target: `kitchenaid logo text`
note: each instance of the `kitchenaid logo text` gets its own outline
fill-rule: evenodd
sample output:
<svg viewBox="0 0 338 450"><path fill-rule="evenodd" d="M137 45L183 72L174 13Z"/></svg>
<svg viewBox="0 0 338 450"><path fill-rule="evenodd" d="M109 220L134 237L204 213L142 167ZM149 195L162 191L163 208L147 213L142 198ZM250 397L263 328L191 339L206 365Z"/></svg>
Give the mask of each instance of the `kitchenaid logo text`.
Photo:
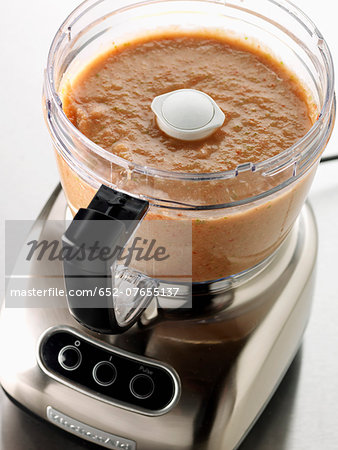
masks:
<svg viewBox="0 0 338 450"><path fill-rule="evenodd" d="M156 246L156 239L149 240L136 237L129 246L124 248L120 246L113 248L106 246L101 246L98 240L93 243L93 245L88 246L84 244L76 247L66 246L62 246L61 242L57 240L50 241L44 240L40 241L36 240L32 240L27 243L29 250L26 260L30 262L34 255L38 261L45 260L53 261L57 260L64 261L87 261L91 262L96 260L103 261L107 261L116 260L124 263L125 267L129 265L131 261L154 261L161 262L167 260L170 256L167 252L166 248L162 246Z"/></svg>
<svg viewBox="0 0 338 450"><path fill-rule="evenodd" d="M116 450L136 450L136 442L116 436L109 433L106 433L82 423L63 414L49 406L47 408L47 416L50 421L56 425L70 432L87 440L92 441L104 447Z"/></svg>

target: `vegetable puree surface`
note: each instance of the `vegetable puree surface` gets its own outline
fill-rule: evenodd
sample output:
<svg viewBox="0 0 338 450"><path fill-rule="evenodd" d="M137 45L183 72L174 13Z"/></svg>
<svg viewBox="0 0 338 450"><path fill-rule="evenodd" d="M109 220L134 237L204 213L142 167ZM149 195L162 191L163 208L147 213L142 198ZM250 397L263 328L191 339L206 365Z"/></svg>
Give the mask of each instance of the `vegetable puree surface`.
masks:
<svg viewBox="0 0 338 450"><path fill-rule="evenodd" d="M244 39L240 40L221 35L192 32L186 35L171 33L150 37L143 37L111 49L89 61L72 80L65 79L60 92L65 113L71 121L83 134L106 150L134 163L169 171L200 173L230 170L243 163L263 161L281 152L293 144L307 132L315 120L317 112L306 89L284 63L268 54L263 48ZM245 271L267 258L278 248L290 231L303 205L316 168L314 163L313 168L288 186L256 201L239 206L200 210L169 209L151 206L136 233L150 240L155 237L159 244L166 247L171 256L165 265L150 264L144 271L151 276L174 279L177 274L190 274L193 282L215 280ZM294 166L270 176L251 171L241 172L235 177L228 179L193 181L147 175L126 169L92 152L84 151L79 143L73 166L57 151L57 160L64 190L73 213L79 208L87 207L99 186L105 179L108 185L134 194L197 205L218 205L252 197L265 192L293 178ZM197 89L211 96L226 115L223 126L211 136L198 142L184 142L169 137L159 130L150 105L154 97L181 88ZM93 175L84 177L76 162L82 159L92 174L97 174L97 181ZM191 242L190 262L183 258L181 250L187 245ZM189 223L188 232L182 232L184 223Z"/></svg>
<svg viewBox="0 0 338 450"><path fill-rule="evenodd" d="M91 140L110 152L140 165L172 171L200 173L229 170L244 162L257 162L268 159L291 146L309 130L312 124L311 113L304 88L284 66L283 61L276 60L259 48L254 52L249 46L230 38L198 35L177 35L168 37L146 38L113 48L90 63L81 73L66 93L63 103L65 113L76 127ZM159 130L150 106L154 97L175 90L186 88L200 90L211 96L226 115L223 126L210 137L197 142L187 142L171 138Z"/></svg>

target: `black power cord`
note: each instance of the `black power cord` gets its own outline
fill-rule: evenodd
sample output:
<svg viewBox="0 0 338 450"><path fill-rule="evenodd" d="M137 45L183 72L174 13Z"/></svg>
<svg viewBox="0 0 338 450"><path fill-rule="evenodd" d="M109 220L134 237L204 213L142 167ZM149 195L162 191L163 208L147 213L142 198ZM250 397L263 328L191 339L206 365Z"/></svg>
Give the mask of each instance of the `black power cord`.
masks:
<svg viewBox="0 0 338 450"><path fill-rule="evenodd" d="M320 163L323 163L331 161L336 160L338 159L338 154L334 155L332 155L324 157L321 158Z"/></svg>

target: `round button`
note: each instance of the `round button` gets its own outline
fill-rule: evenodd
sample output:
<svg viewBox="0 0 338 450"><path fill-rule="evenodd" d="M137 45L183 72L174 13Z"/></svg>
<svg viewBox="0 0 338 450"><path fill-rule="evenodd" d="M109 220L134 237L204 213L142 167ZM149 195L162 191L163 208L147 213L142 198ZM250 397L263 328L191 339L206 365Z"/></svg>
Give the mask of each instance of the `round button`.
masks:
<svg viewBox="0 0 338 450"><path fill-rule="evenodd" d="M117 372L115 367L111 362L107 361L101 361L94 366L93 371L93 377L96 383L97 383L102 386L108 386L114 383L115 380L117 375Z"/></svg>
<svg viewBox="0 0 338 450"><path fill-rule="evenodd" d="M66 370L68 371L72 371L76 369L80 366L82 359L82 355L80 351L77 347L70 345L62 348L59 353L58 357L58 361L61 366L62 367Z"/></svg>
<svg viewBox="0 0 338 450"><path fill-rule="evenodd" d="M129 385L131 393L137 398L141 399L145 399L149 397L153 394L154 390L154 382L150 376L143 374L138 374L132 378Z"/></svg>

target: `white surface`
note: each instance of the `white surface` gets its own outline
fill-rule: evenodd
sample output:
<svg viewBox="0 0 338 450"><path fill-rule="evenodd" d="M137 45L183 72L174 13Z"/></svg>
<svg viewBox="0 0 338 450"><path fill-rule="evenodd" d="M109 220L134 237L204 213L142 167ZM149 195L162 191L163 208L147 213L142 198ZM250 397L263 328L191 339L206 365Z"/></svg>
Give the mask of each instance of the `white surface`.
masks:
<svg viewBox="0 0 338 450"><path fill-rule="evenodd" d="M34 0L2 1L0 5L0 41L1 63L0 77L1 95L1 125L0 129L1 147L1 192L11 194L11 201L6 197L1 198L1 217L9 219L23 218L34 219L58 180L50 139L42 115L41 98L43 75L50 43L58 27L69 12L81 2L77 0ZM294 2L313 18L329 44L335 61L338 61L338 44L336 30L337 26L333 0L298 0ZM337 131L335 131L325 154L333 153L338 150L337 139Z"/></svg>
<svg viewBox="0 0 338 450"><path fill-rule="evenodd" d="M200 128L208 124L214 115L214 108L212 103L207 96L200 92L192 89L184 89L167 94L162 106L162 113L164 118L173 126L181 129L192 130Z"/></svg>
<svg viewBox="0 0 338 450"><path fill-rule="evenodd" d="M42 92L43 74L50 44L59 26L67 14L79 4L79 0L60 0L56 1L42 0L0 1L0 59L1 63L0 78L1 94L0 125L1 175L0 181L2 195L0 201L1 208L0 248L4 250L4 219L34 219L59 180L52 151L50 138L45 125L42 112ZM3 277L1 277L0 293L3 297ZM3 258L0 263L1 273L3 273Z"/></svg>
<svg viewBox="0 0 338 450"><path fill-rule="evenodd" d="M225 119L225 115L218 106L216 102L207 94L195 89L180 89L155 97L152 102L151 107L157 118L157 123L161 130L168 135L174 138L188 141L192 141L201 139L211 135L215 130L222 126Z"/></svg>
<svg viewBox="0 0 338 450"><path fill-rule="evenodd" d="M1 124L0 131L2 160L1 169L1 185L3 193L11 193L11 201L6 197L1 198L1 217L9 219L23 218L30 219L35 218L46 199L58 180L50 139L42 115L41 98L43 75L50 43L58 27L69 12L80 3L76 0L33 0L28 2L22 0L13 2L1 1L0 12L0 41L1 63L0 77L1 93ZM329 44L335 61L338 61L338 44L336 32L337 23L333 0L323 0L319 3L314 0L298 0L294 2L313 18ZM333 153L338 150L337 139L337 131L335 131L325 154Z"/></svg>
<svg viewBox="0 0 338 450"><path fill-rule="evenodd" d="M1 219L1 249L3 249L3 219L34 219L58 181L58 177L51 148L50 140L43 120L41 102L42 78L49 46L56 29L64 18L79 2L75 0L37 0L23 1L2 1L0 6L1 96ZM337 261L338 237L338 161L321 165L311 191L310 197L317 217L320 237L317 282L314 308L310 324L306 334L301 365L301 378L295 394L295 402L290 412L292 416L285 430L285 450L299 450L338 449L338 367L337 354L338 332L338 290L337 286L338 266ZM336 3L331 0L296 0L297 4L314 20L328 42L338 67L337 13L335 9ZM325 154L338 153L336 127ZM277 449L277 439L269 447L262 445L260 449Z"/></svg>
<svg viewBox="0 0 338 450"><path fill-rule="evenodd" d="M0 73L1 101L0 115L1 119L0 135L1 141L1 192L11 194L11 200L6 196L1 198L1 217L8 219L24 218L34 219L58 180L57 173L48 133L43 120L41 102L42 82L49 46L57 29L68 13L80 3L78 0L60 0L51 2L47 0L2 1L0 5L0 45L1 67ZM294 2L313 18L329 44L335 61L338 61L338 47L335 3L331 0L298 0ZM335 131L325 154L333 153L338 150L337 139L337 131Z"/></svg>

